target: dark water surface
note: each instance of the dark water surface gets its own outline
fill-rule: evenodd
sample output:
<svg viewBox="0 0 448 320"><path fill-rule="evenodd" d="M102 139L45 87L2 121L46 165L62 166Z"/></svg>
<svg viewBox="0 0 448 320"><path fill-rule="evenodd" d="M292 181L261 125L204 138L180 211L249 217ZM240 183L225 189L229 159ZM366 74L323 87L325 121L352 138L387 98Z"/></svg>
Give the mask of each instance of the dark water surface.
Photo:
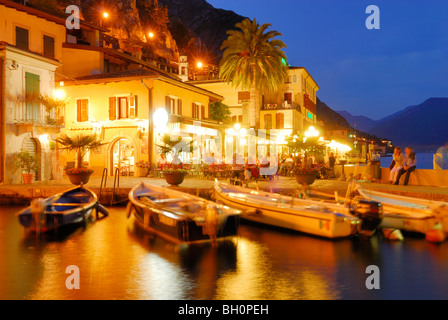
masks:
<svg viewBox="0 0 448 320"><path fill-rule="evenodd" d="M0 207L0 299L186 299L247 300L260 299L283 300L316 299L448 299L448 242L438 245L429 243L422 237L406 237L403 242L391 242L378 235L368 240L354 239L331 241L281 230L246 224L241 225L238 236L213 246L209 244L175 246L157 237L147 235L134 226L132 219L126 219L124 208L110 208L110 216L102 220L93 222L84 228L60 232L57 236L47 235L38 241L34 235L24 233L15 216L21 207ZM366 269L368 265L378 265L380 272L380 290L367 290L365 283L367 278ZM80 289L66 289L66 266L76 265L80 272Z"/></svg>

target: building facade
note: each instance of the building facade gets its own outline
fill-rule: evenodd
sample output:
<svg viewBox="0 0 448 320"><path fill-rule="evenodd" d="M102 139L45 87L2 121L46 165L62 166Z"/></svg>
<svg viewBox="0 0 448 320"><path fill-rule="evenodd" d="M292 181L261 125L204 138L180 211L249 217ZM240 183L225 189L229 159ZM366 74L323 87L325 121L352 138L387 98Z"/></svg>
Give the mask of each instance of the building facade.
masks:
<svg viewBox="0 0 448 320"><path fill-rule="evenodd" d="M40 158L40 164L34 172L34 179L39 180L49 180L52 176L52 152L49 141L59 133L61 126L58 120L59 116L57 110L49 110L39 101L39 97L46 95L52 97L54 89L55 71L61 65L62 53L62 44L65 40L65 19L58 18L26 6L10 1L0 0L0 19L1 101L1 157L0 180L4 183L21 183L20 169L15 166L17 153L26 149Z"/></svg>
<svg viewBox="0 0 448 320"><path fill-rule="evenodd" d="M156 163L160 155L157 145L161 143L162 135L168 134L190 140L195 139L200 155L212 152L219 147L216 142L225 130L225 126L209 119L209 104L223 99L222 97L212 92L187 84L176 78L151 70L142 68L137 69L87 76L64 82L62 89L70 99L66 107L66 120L63 132L70 136L78 134L96 134L106 143L100 151L89 155L84 159L96 174L101 174L105 167L112 176L118 168L121 174L134 173L136 162L143 161ZM161 126L153 117L155 111L160 108L166 111L169 117L166 126ZM195 162L194 154L188 152L183 155L184 162ZM73 155L67 155L66 163L74 162Z"/></svg>

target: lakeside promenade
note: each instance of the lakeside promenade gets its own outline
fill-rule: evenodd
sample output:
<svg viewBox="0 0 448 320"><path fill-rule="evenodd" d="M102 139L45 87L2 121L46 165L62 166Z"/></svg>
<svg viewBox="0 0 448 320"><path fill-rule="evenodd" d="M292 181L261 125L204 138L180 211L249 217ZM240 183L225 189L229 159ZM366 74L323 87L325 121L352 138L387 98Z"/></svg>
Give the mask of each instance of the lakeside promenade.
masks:
<svg viewBox="0 0 448 320"><path fill-rule="evenodd" d="M104 188L104 183L100 194L101 176L91 176L89 183L85 185L100 196L100 202L106 205L110 205L112 199L114 203L122 203L126 201L127 195L131 189L141 181L206 197L210 197L213 192L214 179L202 179L198 177L187 177L182 184L176 187L170 185L162 178L134 177L121 176L114 192L114 177L109 176L106 181L106 185ZM27 205L34 198L45 198L65 190L74 187L65 175L63 180L57 184L56 181L34 182L30 184L0 185L0 205ZM392 185L385 183L373 183L365 181L359 181L358 183L364 188L400 195L431 200L443 201L448 202L448 187L404 185ZM280 194L291 195L296 195L301 188L294 178L281 176L270 181L264 180L249 183L249 188L275 192ZM335 179L317 179L310 187L310 192L323 193L333 196L336 191L340 197L345 197L350 182L342 181Z"/></svg>

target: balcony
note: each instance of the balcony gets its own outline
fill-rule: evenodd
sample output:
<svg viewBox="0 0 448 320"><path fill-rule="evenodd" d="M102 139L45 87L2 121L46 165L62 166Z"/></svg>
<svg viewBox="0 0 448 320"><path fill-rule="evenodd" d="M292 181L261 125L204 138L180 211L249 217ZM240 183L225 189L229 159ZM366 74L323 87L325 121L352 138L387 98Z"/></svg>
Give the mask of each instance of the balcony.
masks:
<svg viewBox="0 0 448 320"><path fill-rule="evenodd" d="M44 130L57 133L65 126L65 109L51 110L50 114L42 104L31 106L24 103L19 103L12 107L9 111L6 118L6 123L12 125L17 125L19 132L28 132L32 130L36 127L42 127Z"/></svg>
<svg viewBox="0 0 448 320"><path fill-rule="evenodd" d="M301 112L301 110L300 105L294 102L292 102L284 101L281 105L275 104L266 104L263 106L262 107L261 111L280 110L287 110L294 109L299 112Z"/></svg>

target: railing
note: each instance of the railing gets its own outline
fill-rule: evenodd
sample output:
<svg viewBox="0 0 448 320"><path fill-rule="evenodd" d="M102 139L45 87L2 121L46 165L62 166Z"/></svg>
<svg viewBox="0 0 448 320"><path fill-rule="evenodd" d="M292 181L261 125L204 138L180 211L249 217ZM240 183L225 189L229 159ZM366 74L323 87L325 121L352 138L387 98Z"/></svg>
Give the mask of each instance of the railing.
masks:
<svg viewBox="0 0 448 320"><path fill-rule="evenodd" d="M294 109L300 112L301 112L301 109L299 104L292 102L290 103L286 101L284 101L281 105L275 104L265 104L262 108L263 111L276 110L283 110Z"/></svg>
<svg viewBox="0 0 448 320"><path fill-rule="evenodd" d="M12 107L8 109L6 119L6 123L11 124L30 124L42 126L63 127L65 126L64 110L53 110L49 113L47 112L45 107L42 104L30 106L29 104L27 107L26 103L17 102L12 104Z"/></svg>

